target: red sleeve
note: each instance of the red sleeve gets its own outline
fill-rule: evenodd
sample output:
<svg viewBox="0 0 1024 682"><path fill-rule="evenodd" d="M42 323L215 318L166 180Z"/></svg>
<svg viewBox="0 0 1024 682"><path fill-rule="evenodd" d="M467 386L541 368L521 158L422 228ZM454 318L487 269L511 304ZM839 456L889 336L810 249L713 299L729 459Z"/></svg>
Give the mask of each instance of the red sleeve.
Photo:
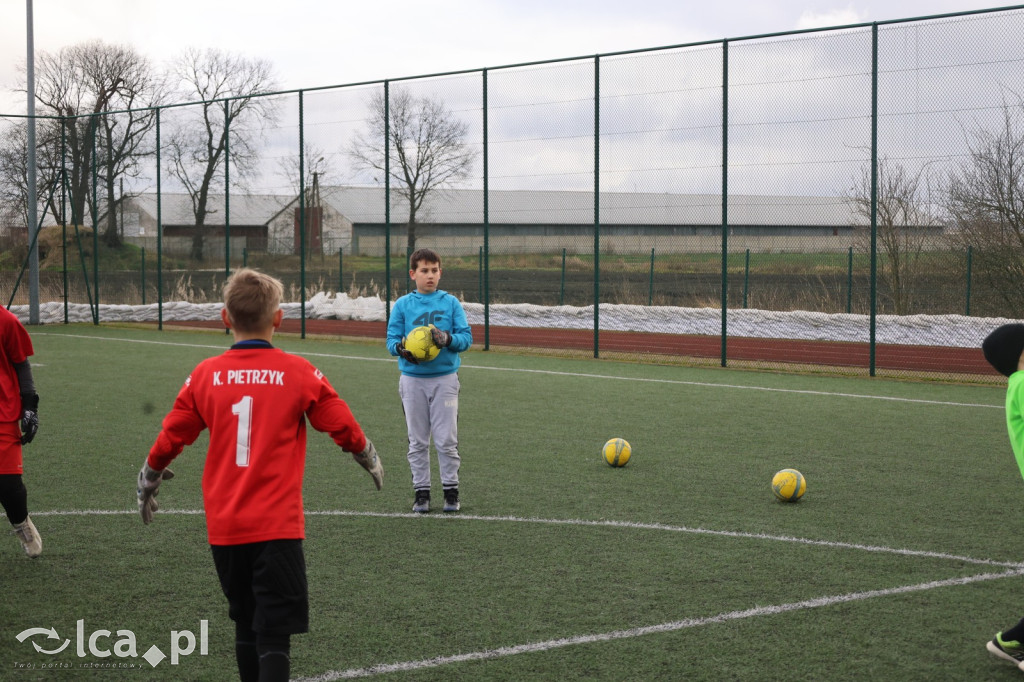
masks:
<svg viewBox="0 0 1024 682"><path fill-rule="evenodd" d="M163 470L182 452L185 446L190 445L196 440L206 425L196 408L195 402L191 389L191 375L180 391L171 410L164 418L162 428L150 450L147 460L150 467L155 470Z"/></svg>
<svg viewBox="0 0 1024 682"><path fill-rule="evenodd" d="M325 377L316 369L316 373L320 378L320 387L319 396L307 411L307 416L312 427L319 431L327 433L344 450L351 453L360 453L366 446L366 438L360 426L347 404L341 399Z"/></svg>
<svg viewBox="0 0 1024 682"><path fill-rule="evenodd" d="M20 384L14 366L23 362L33 353L32 343L27 331L16 316L0 305L0 422L11 422L21 418Z"/></svg>
<svg viewBox="0 0 1024 682"><path fill-rule="evenodd" d="M13 365L21 363L34 354L31 339L27 331L18 318L7 310L3 309L8 327L3 335L4 352L9 362Z"/></svg>

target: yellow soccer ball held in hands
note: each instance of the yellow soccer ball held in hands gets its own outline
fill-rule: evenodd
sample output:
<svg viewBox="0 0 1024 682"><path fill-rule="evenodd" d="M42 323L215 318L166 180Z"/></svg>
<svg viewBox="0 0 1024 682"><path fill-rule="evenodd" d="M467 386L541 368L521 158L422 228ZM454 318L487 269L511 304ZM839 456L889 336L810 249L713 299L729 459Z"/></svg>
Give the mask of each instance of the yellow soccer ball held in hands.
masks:
<svg viewBox="0 0 1024 682"><path fill-rule="evenodd" d="M412 355L422 362L427 362L435 359L441 350L434 342L432 336L430 326L419 326L410 331L403 341L404 347L412 353Z"/></svg>

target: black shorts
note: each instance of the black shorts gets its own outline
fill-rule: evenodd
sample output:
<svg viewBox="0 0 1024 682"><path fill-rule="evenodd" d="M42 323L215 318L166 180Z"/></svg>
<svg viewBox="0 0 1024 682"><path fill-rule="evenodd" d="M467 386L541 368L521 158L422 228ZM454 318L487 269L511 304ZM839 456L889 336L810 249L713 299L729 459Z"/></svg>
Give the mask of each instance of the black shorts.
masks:
<svg viewBox="0 0 1024 682"><path fill-rule="evenodd" d="M231 619L261 634L295 634L308 632L308 589L302 540L276 540L238 545L210 545L221 587L229 603L229 615Z"/></svg>

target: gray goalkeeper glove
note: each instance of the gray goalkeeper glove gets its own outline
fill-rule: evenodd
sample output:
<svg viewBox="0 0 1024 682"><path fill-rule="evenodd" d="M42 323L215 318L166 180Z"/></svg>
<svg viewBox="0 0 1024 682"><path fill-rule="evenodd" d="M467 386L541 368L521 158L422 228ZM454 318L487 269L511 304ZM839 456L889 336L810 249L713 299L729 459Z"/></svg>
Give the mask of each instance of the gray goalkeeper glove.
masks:
<svg viewBox="0 0 1024 682"><path fill-rule="evenodd" d="M164 480L169 480L175 476L169 468L159 471L152 469L146 461L139 473L137 484L137 497L139 509L143 522L147 525L152 521L154 512L159 508L156 498L160 484Z"/></svg>
<svg viewBox="0 0 1024 682"><path fill-rule="evenodd" d="M434 344L441 348L445 348L451 345L452 335L448 332L437 327L431 324L430 326L432 341L433 339Z"/></svg>
<svg viewBox="0 0 1024 682"><path fill-rule="evenodd" d="M382 489L383 479L383 466L372 442L367 439L365 448L359 453L353 453L353 459L369 472L378 491Z"/></svg>

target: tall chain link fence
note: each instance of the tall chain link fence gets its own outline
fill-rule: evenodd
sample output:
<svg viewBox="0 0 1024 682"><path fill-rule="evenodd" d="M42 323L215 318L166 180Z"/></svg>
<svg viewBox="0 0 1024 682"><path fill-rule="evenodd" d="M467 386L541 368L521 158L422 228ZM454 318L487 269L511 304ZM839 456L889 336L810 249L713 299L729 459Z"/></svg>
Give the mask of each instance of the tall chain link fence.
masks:
<svg viewBox="0 0 1024 682"><path fill-rule="evenodd" d="M614 358L921 377L994 378L978 351L981 339L996 325L1024 315L1024 43L1024 11L1012 9L751 37L371 83L62 118L38 112L36 140L38 241L28 227L26 117L0 116L0 291L25 320L31 313L29 253L39 247L38 294L50 322L106 322L135 314L158 324L204 316L202 304L216 304L225 276L242 265L257 267L283 280L301 334L380 335L392 301L409 290L407 256L413 248L430 247L443 256L443 287L466 302L478 348L512 346ZM138 138L127 153L114 142L128 130ZM213 155L204 130L227 143Z"/></svg>

